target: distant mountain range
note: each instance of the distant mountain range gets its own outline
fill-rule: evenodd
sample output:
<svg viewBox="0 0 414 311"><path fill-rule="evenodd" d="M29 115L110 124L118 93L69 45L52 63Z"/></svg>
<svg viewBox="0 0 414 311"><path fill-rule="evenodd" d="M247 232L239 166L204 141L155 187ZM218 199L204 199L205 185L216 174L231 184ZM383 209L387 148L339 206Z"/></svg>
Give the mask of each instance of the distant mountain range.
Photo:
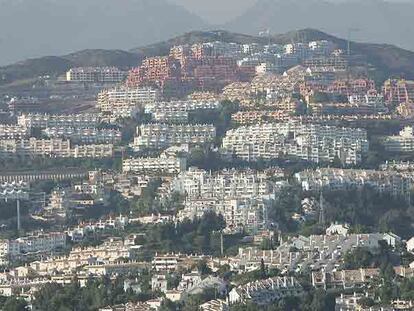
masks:
<svg viewBox="0 0 414 311"><path fill-rule="evenodd" d="M166 55L171 47L178 44L190 44L201 42L220 40L225 42L246 43L253 42L266 43L270 40L266 38L223 31L193 31L166 41L133 49L129 51L115 50L85 50L59 57L44 57L31 59L7 66L0 67L0 85L9 83L19 80L34 78L44 75L57 75L62 74L70 68L80 66L117 66L123 68L137 66L144 57L159 55ZM354 53L366 56L369 64L376 68L376 74L380 79L390 76L399 76L414 80L414 52L402 49L392 45L363 43L352 42L351 46ZM298 38L305 38L309 40L329 40L336 43L339 47L345 49L348 41L311 28L273 36L270 39L273 43L286 44Z"/></svg>
<svg viewBox="0 0 414 311"><path fill-rule="evenodd" d="M144 45L166 39L184 32L205 28L206 24L202 19L180 6L172 4L166 0L0 0L0 66L32 57L37 57L47 55L61 55L74 51L91 48L98 49L128 49L136 45Z"/></svg>
<svg viewBox="0 0 414 311"><path fill-rule="evenodd" d="M318 29L347 39L350 29L352 38L362 42L393 44L414 51L414 39L412 35L414 31L414 1L394 0L295 0L258 0L256 4L243 14L224 25L225 29L244 33L255 34L265 29L270 29L272 33L281 33L297 29L310 28Z"/></svg>
<svg viewBox="0 0 414 311"><path fill-rule="evenodd" d="M190 8L194 12L213 14L219 0L204 1L198 0L0 0L0 65L6 65L20 60L47 55L64 55L72 51L87 49L129 49L134 46L142 46L167 39L188 31L218 28L240 33L255 34L265 29L270 29L272 33L280 33L310 27L347 38L349 28L358 28L359 32L352 32L352 37L358 41L374 43L387 43L414 50L414 39L412 35L414 31L414 1L394 0L259 0L240 17L229 17L230 21L224 25L212 26L186 9ZM224 11L240 13L241 9L232 9L237 0L225 0L220 4ZM243 0L244 8L253 1Z"/></svg>

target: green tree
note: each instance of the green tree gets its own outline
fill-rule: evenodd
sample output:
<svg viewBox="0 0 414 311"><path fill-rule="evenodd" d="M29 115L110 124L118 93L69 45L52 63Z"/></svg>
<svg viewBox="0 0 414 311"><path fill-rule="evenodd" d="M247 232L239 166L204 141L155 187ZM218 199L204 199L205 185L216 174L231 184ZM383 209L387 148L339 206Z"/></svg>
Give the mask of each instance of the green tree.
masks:
<svg viewBox="0 0 414 311"><path fill-rule="evenodd" d="M3 311L21 311L28 310L27 307L27 302L23 299L18 298L14 297L9 297L5 302L2 308Z"/></svg>
<svg viewBox="0 0 414 311"><path fill-rule="evenodd" d="M344 257L344 261L343 268L346 269L350 270L352 269L367 268L371 266L375 257L374 256L368 249L359 247L353 250L347 252Z"/></svg>
<svg viewBox="0 0 414 311"><path fill-rule="evenodd" d="M375 304L374 300L372 298L368 297L363 297L358 300L358 304L365 308L369 308L374 306Z"/></svg>
<svg viewBox="0 0 414 311"><path fill-rule="evenodd" d="M197 264L197 270L203 275L207 275L212 273L212 271L209 267L208 268L207 261L203 259L204 260L200 260Z"/></svg>
<svg viewBox="0 0 414 311"><path fill-rule="evenodd" d="M263 257L261 260L260 271L260 275L262 279L268 278L267 277L267 271L264 261Z"/></svg>

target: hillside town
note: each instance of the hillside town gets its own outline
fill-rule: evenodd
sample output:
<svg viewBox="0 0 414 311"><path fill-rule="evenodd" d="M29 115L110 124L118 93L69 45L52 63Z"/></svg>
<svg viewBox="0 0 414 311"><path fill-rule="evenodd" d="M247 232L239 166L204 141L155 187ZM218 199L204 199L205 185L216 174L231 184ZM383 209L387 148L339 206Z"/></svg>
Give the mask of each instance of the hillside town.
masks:
<svg viewBox="0 0 414 311"><path fill-rule="evenodd" d="M414 82L390 75L383 78L373 76L372 65L362 56L330 40L298 40L285 44L240 43L224 40L173 45L167 53L145 58L132 68L78 66L54 78L46 78L46 86L25 89L11 88L0 93L0 310L198 311L283 310L414 310L414 179ZM24 305L24 309L1 309L13 304Z"/></svg>

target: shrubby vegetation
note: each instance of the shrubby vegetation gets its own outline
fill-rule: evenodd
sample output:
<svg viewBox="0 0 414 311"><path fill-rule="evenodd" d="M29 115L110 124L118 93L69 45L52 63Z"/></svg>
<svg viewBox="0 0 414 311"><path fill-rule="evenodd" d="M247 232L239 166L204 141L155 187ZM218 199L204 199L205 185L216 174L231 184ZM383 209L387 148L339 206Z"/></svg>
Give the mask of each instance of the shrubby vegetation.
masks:
<svg viewBox="0 0 414 311"><path fill-rule="evenodd" d="M359 190L350 190L332 191L324 193L324 197L327 203L325 207L326 211L327 221L334 221L345 222L353 225L362 227L371 232L392 232L404 238L408 238L414 235L414 230L411 225L414 220L414 211L402 197L394 197L389 194L379 194L376 190L369 187L365 187Z"/></svg>
<svg viewBox="0 0 414 311"><path fill-rule="evenodd" d="M371 187L367 186L360 189L336 190L327 190L323 192L325 215L326 223L335 222L347 223L352 225L351 230L361 233L366 232L392 232L404 238L411 238L414 234L414 229L411 225L414 221L414 208L409 206L404 197L384 193L380 193ZM321 233L323 228L319 227L316 219L307 221L301 224L291 219L292 213L301 213L301 200L306 197L313 196L319 198L319 193L303 193L299 186L294 184L284 188L278 194L273 207L269 212L269 217L273 222L277 223L284 232L296 233L301 232L306 235Z"/></svg>
<svg viewBox="0 0 414 311"><path fill-rule="evenodd" d="M396 255L385 241L380 241L379 249L375 250L371 250L367 248L361 247L356 248L346 253L343 258L344 262L342 268L348 270L354 270L362 268L378 268L385 267L390 264L395 263L396 265L400 264L399 260L401 259Z"/></svg>
<svg viewBox="0 0 414 311"><path fill-rule="evenodd" d="M216 110L197 110L190 112L189 117L190 123L195 124L213 124L216 128L218 140L217 141L218 146L221 142L221 139L225 134L227 130L231 128L232 124L231 115L239 110L239 102L234 102L227 100L223 100L221 104L220 108Z"/></svg>
<svg viewBox="0 0 414 311"><path fill-rule="evenodd" d="M27 302L23 299L12 296L13 297L4 297L0 296L0 306L3 308L0 310L7 311L23 311L27 310Z"/></svg>
<svg viewBox="0 0 414 311"><path fill-rule="evenodd" d="M56 284L46 284L42 289L35 293L35 299L33 305L37 310L48 311L69 311L73 310L94 311L101 307L118 304L125 303L129 301L144 301L148 299L154 298L154 294L150 289L150 274L147 272L139 276L141 288L141 294L136 294L131 291L124 292L124 278L119 277L112 281L107 277L103 277L100 279L90 279L85 287L81 287L76 279L72 284L64 286Z"/></svg>
<svg viewBox="0 0 414 311"><path fill-rule="evenodd" d="M193 221L188 220L175 225L174 223L147 226L143 228L145 231L145 235L140 236L136 243L144 245L144 259L150 258L155 252L166 253L170 252L214 254L217 255L220 253L220 231L224 229L225 225L224 218L213 213L206 213L201 219L197 219ZM226 246L230 246L235 240L225 239Z"/></svg>

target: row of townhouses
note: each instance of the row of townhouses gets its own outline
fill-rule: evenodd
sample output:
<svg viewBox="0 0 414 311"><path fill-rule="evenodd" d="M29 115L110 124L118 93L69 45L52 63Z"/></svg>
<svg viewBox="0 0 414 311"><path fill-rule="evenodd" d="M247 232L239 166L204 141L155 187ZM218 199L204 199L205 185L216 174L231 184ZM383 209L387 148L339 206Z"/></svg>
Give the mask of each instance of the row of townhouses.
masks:
<svg viewBox="0 0 414 311"><path fill-rule="evenodd" d="M9 259L15 259L24 256L29 255L33 255L45 253L49 253L55 250L62 250L66 245L66 234L59 232L51 232L47 233L41 232L37 232L27 236L12 240L13 239L0 240L0 258L3 263L7 263Z"/></svg>
<svg viewBox="0 0 414 311"><path fill-rule="evenodd" d="M101 118L98 114L93 113L75 114L42 114L39 113L35 114L23 114L18 117L18 125L27 128L41 128L41 129L57 127L58 128L62 127L77 128L95 128L100 124Z"/></svg>
<svg viewBox="0 0 414 311"><path fill-rule="evenodd" d="M14 181L10 182L5 181L0 183L0 200L19 199L28 199L29 197L30 184L29 183L22 180L18 181Z"/></svg>
<svg viewBox="0 0 414 311"><path fill-rule="evenodd" d="M70 140L56 139L44 139L30 138L23 140L0 140L0 157L15 157L17 156L22 157L43 156L53 158L67 158L71 157L76 158L97 158L112 157L114 152L112 144L80 145L76 145L72 146Z"/></svg>
<svg viewBox="0 0 414 311"><path fill-rule="evenodd" d="M101 91L98 95L97 100L96 108L105 114L109 114L115 118L126 118L136 116L137 114L143 107L154 103L160 99L160 94L158 90L150 87L116 87L114 88Z"/></svg>
<svg viewBox="0 0 414 311"><path fill-rule="evenodd" d="M213 142L216 136L216 128L212 125L179 125L157 124L145 124L137 127L136 136L131 146L136 151L148 149L164 149L176 145L186 144L195 145L201 145Z"/></svg>
<svg viewBox="0 0 414 311"><path fill-rule="evenodd" d="M54 139L70 139L72 143L89 144L117 144L121 142L122 136L121 131L112 129L81 128L61 127L58 128L54 127L43 129L42 133L49 138Z"/></svg>
<svg viewBox="0 0 414 311"><path fill-rule="evenodd" d="M186 158L182 157L167 156L163 154L159 157L135 158L127 159L123 160L122 169L124 173L138 173L147 174L170 175L175 175L185 171L187 167L187 162Z"/></svg>
<svg viewBox="0 0 414 311"><path fill-rule="evenodd" d="M229 301L231 304L252 302L259 305L269 305L285 297L296 297L302 295L303 291L302 287L296 279L292 277L276 277L274 278L270 278L263 280L259 280L252 282L233 288L229 293Z"/></svg>
<svg viewBox="0 0 414 311"><path fill-rule="evenodd" d="M28 137L30 133L30 129L24 126L20 125L14 125L0 124L0 139L23 139Z"/></svg>
<svg viewBox="0 0 414 311"><path fill-rule="evenodd" d="M203 101L187 100L185 101L156 102L154 104L146 105L145 108L145 113L151 114L152 118L155 122L176 123L184 123L188 122L189 118L189 114L191 111L202 110L210 110L217 109L220 104L218 101Z"/></svg>
<svg viewBox="0 0 414 311"><path fill-rule="evenodd" d="M399 134L399 135L392 136L388 136L384 137L383 142L384 146L387 151L394 152L410 152L414 151L414 131L412 126L408 126L401 130Z"/></svg>
<svg viewBox="0 0 414 311"><path fill-rule="evenodd" d="M320 168L315 170L306 170L295 174L294 177L301 186L304 191L319 191L324 190L359 189L365 186L368 186L373 188L380 192L389 193L393 195L404 195L411 191L414 175L409 172L400 172L388 170L382 170L378 171L374 170L350 169Z"/></svg>
<svg viewBox="0 0 414 311"><path fill-rule="evenodd" d="M127 74L126 72L119 69L115 67L78 67L69 69L66 73L66 81L70 82L89 83L117 83L122 82L125 78Z"/></svg>

